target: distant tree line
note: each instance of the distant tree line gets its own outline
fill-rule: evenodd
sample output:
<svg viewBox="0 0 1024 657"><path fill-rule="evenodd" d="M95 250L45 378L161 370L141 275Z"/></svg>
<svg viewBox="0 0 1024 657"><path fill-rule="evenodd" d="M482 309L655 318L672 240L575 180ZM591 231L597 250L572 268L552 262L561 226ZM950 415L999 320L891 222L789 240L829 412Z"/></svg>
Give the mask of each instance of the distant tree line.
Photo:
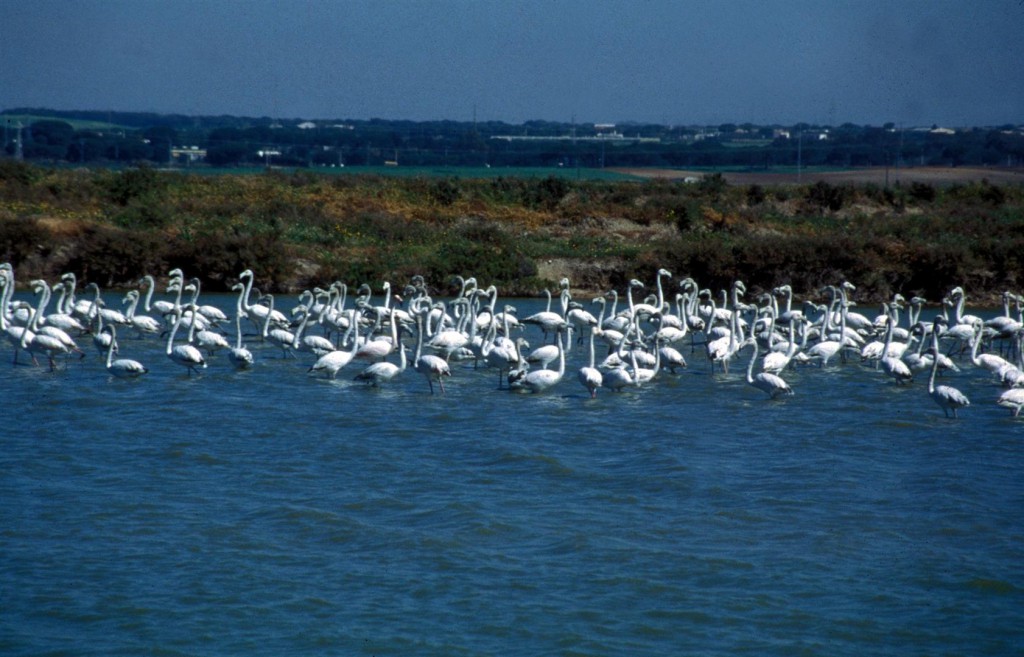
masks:
<svg viewBox="0 0 1024 657"><path fill-rule="evenodd" d="M669 126L650 124L602 125L536 121L516 125L500 122L346 120L310 122L225 116L205 117L119 112L71 112L19 107L3 113L8 116L31 116L35 119L18 130L5 117L3 153L33 161L89 164L144 163L222 167L265 165L303 167L398 164L404 166L601 167L748 168L907 166L1012 166L1024 165L1024 127L1009 125L955 130L904 127L889 123L883 126L798 124L791 126L760 126L748 123L711 126ZM79 121L105 127L73 128Z"/></svg>

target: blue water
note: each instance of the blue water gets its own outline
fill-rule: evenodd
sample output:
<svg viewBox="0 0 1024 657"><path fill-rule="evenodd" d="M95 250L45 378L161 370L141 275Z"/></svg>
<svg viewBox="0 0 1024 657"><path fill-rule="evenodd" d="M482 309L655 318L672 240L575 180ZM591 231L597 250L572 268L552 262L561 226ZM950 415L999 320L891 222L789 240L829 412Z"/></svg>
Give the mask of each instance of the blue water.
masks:
<svg viewBox="0 0 1024 657"><path fill-rule="evenodd" d="M1024 421L994 404L1001 390L988 375L963 361L964 372L944 377L973 401L958 420L947 419L926 393L926 376L903 388L856 362L786 372L796 396L773 402L743 382L746 351L728 374L710 374L701 352L689 354L689 370L618 395L602 389L592 401L574 377L585 350L572 351L565 381L548 393L533 395L497 390L495 372L456 364L445 395L431 396L424 378L410 370L381 390L352 382L359 365L349 365L334 382L307 377L311 357L283 360L276 349L248 341L258 360L253 371L236 373L220 355L201 376L190 376L164 356L162 342L120 337L122 355L145 362L152 372L137 382L111 378L86 337L87 358L58 371L10 364L10 347L0 348L0 399L3 403L0 478L0 655L887 655L1024 654ZM533 301L517 301L520 317L534 310ZM526 331L535 347L541 334Z"/></svg>

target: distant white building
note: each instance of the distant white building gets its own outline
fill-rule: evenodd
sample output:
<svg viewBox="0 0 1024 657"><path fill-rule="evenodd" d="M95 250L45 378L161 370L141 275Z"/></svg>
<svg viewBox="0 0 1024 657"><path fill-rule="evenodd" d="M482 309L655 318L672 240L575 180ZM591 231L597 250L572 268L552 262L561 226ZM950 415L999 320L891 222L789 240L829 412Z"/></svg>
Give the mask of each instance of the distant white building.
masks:
<svg viewBox="0 0 1024 657"><path fill-rule="evenodd" d="M317 126L315 122L308 121L297 124L297 128L305 130L311 129L315 129Z"/></svg>
<svg viewBox="0 0 1024 657"><path fill-rule="evenodd" d="M206 149L201 149L197 146L183 147L175 147L171 149L171 154L172 158L182 160L191 163L205 160L207 155Z"/></svg>

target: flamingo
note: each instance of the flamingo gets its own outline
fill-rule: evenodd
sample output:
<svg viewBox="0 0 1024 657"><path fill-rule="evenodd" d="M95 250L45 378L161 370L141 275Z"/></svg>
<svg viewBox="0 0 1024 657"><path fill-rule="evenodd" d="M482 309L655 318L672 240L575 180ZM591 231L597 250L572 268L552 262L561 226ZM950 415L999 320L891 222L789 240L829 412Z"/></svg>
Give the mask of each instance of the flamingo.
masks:
<svg viewBox="0 0 1024 657"><path fill-rule="evenodd" d="M579 331L579 339L582 340L584 333L584 327L588 328L587 333L592 332L598 324L597 319L578 302L571 301L569 305L569 310L566 316L567 322Z"/></svg>
<svg viewBox="0 0 1024 657"><path fill-rule="evenodd" d="M928 387L928 392L937 405L942 408L947 418L952 411L953 419L957 418L957 409L969 406L970 402L966 396L956 388L945 385L935 386L935 380L938 366L938 358L933 361ZM938 335L933 331L932 336L932 350L937 354L939 350Z"/></svg>
<svg viewBox="0 0 1024 657"><path fill-rule="evenodd" d="M116 341L116 327L113 325L109 325L103 329L110 333L110 345L107 352L106 363L106 368L109 373L119 378L137 378L149 372L149 370L138 361L133 359L121 358L113 361L113 356L117 342Z"/></svg>
<svg viewBox="0 0 1024 657"><path fill-rule="evenodd" d="M664 268L657 270L656 279L657 298L653 303L634 304L633 309L633 313L640 313L646 315L652 315L656 313L661 313L665 307L664 294L662 283L662 278L671 278L672 274Z"/></svg>
<svg viewBox="0 0 1024 657"><path fill-rule="evenodd" d="M54 352L54 354L60 352L66 354L73 352L80 354L81 358L86 356L66 331L56 326L44 325L40 327L40 322L45 320L44 314L51 298L51 294L49 286L44 281L38 280L33 284L40 284L46 288L39 304L38 312L35 320L35 324L31 327L37 335L43 335L48 336L57 340L61 343L62 347Z"/></svg>
<svg viewBox="0 0 1024 657"><path fill-rule="evenodd" d="M710 366L713 372L715 362L720 362L724 373L728 375L728 366L731 359L738 349L739 342L743 338L740 334L741 327L739 314L740 310L739 296L746 292L745 285L740 281L735 281L732 286L732 310L729 315L730 327L728 335L709 342L705 345Z"/></svg>
<svg viewBox="0 0 1024 657"><path fill-rule="evenodd" d="M236 369L248 369L253 366L254 360L253 354L244 345L242 339L241 321L242 313L238 312L235 317L236 331L236 341L234 346L229 349L228 354L228 359Z"/></svg>
<svg viewBox="0 0 1024 657"><path fill-rule="evenodd" d="M441 323L438 324L437 330L425 346L444 354L444 361L449 362L453 353L469 344L470 340L468 335L461 330L464 320L468 320L470 314L467 309L460 317L459 325L455 328L443 329ZM468 301L461 297L452 301L452 308L468 306ZM444 304L440 302L434 306L444 314Z"/></svg>
<svg viewBox="0 0 1024 657"><path fill-rule="evenodd" d="M793 390L786 381L779 376L770 372L760 372L756 375L753 374L753 368L758 356L758 345L756 337L750 337L745 340L743 345L753 345L753 352L747 368L746 376L746 380L748 384L761 390L768 394L771 399L775 399L781 396L790 396L794 394Z"/></svg>
<svg viewBox="0 0 1024 657"><path fill-rule="evenodd" d="M594 344L595 338L594 333L592 330L589 335L589 365L579 368L578 375L578 379L583 386L589 391L591 399L596 397L597 389L602 386L603 376L600 370L595 367L595 353Z"/></svg>
<svg viewBox="0 0 1024 657"><path fill-rule="evenodd" d="M503 372L511 373L512 368L523 361L521 354L523 349L529 348L529 344L524 338L520 337L513 341L506 337L499 342L496 335L497 325L492 322L481 346L481 356L489 366L497 368L499 383L498 389L502 389L504 379ZM514 307L506 305L504 309L502 322L507 332L508 326L508 320Z"/></svg>
<svg viewBox="0 0 1024 657"><path fill-rule="evenodd" d="M115 324L123 326L131 326L130 322L124 314L117 310L106 308L100 297L100 287L95 283L90 283L88 287L95 289L95 296L89 311L89 317L102 316L103 321L109 324Z"/></svg>
<svg viewBox="0 0 1024 657"><path fill-rule="evenodd" d="M378 387L383 383L389 382L407 369L407 349L406 345L402 344L398 348L400 360L398 365L385 361L370 364L360 373L355 376L354 380L365 382L374 387Z"/></svg>
<svg viewBox="0 0 1024 657"><path fill-rule="evenodd" d="M566 325L565 315L568 305L568 290L563 290L561 294L561 299L563 310L562 314L557 313L550 310L552 298L550 290L545 290L548 300L547 309L529 316L521 319L520 322L524 324L529 324L538 325L541 329L544 335L545 342L549 333L558 331Z"/></svg>
<svg viewBox="0 0 1024 657"><path fill-rule="evenodd" d="M105 355L109 347L112 340L109 334L103 331L104 323L104 316L98 312L96 316L97 323L97 327L96 331L93 335L93 343L101 357ZM91 307L98 308L98 304L100 295L99 287L94 283L90 283L86 289L95 289L95 297ZM87 319L91 323L91 317ZM115 352L118 350L115 345Z"/></svg>
<svg viewBox="0 0 1024 657"><path fill-rule="evenodd" d="M21 332L20 348L30 353L33 357L33 362L37 364L35 354L39 353L47 355L51 372L56 370L54 357L58 354L67 354L71 351L59 338L39 332L37 325L40 311L44 308L50 294L49 284L42 280L34 280L30 284L36 294L40 294L40 300L35 308L31 311L28 327ZM36 329L35 333L30 329Z"/></svg>
<svg viewBox="0 0 1024 657"><path fill-rule="evenodd" d="M399 356L400 360L398 365L385 361L373 363L367 367L360 373L355 376L355 380L365 382L375 387L379 387L381 383L389 382L407 369L406 345L399 342L397 331L396 313L392 312L389 318L392 340L391 345L398 345Z"/></svg>
<svg viewBox="0 0 1024 657"><path fill-rule="evenodd" d="M642 367L638 363L639 358L638 354L642 354L645 356L651 356L647 352L638 350L639 345L634 346L631 350L631 360L633 368L635 382L637 386L652 381L657 375L660 370L661 362L661 350L656 343L653 358L653 364L651 368Z"/></svg>
<svg viewBox="0 0 1024 657"><path fill-rule="evenodd" d="M543 345L533 350L526 356L525 360L532 365L537 365L542 369L548 368L550 364L559 358L562 353L561 345L556 344L551 345Z"/></svg>
<svg viewBox="0 0 1024 657"><path fill-rule="evenodd" d="M803 343L798 343L796 339L794 323L796 319L792 317L789 321L789 337L788 344L785 351L772 351L764 356L761 367L762 371L778 375L787 367L803 344L805 344L807 334L806 330L802 331L803 338Z"/></svg>
<svg viewBox="0 0 1024 657"><path fill-rule="evenodd" d="M568 330L558 331L556 337L559 363L558 370L542 369L529 372L523 379L522 384L533 393L542 392L556 385L563 379L565 371L565 351L563 334L567 334Z"/></svg>
<svg viewBox="0 0 1024 657"><path fill-rule="evenodd" d="M65 332L74 331L79 335L85 332L86 329L77 318L64 312L64 302L67 291L67 284L63 281L54 285L52 289L61 293L56 304L56 312L44 316L41 320L44 325L58 328Z"/></svg>
<svg viewBox="0 0 1024 657"><path fill-rule="evenodd" d="M676 368L686 369L688 366L684 356L676 349L669 345L662 344L659 348L659 355L662 365L668 368L672 374L676 374Z"/></svg>
<svg viewBox="0 0 1024 657"><path fill-rule="evenodd" d="M834 285L827 288L832 294L832 300L828 306L820 306L819 309L823 310L821 333L821 340L805 351L809 360L817 360L821 367L827 365L830 359L838 353L843 357L843 349L851 344L847 338L846 319L848 315L845 300L836 293ZM840 305L840 322L838 334L829 335L831 319L834 314L831 306Z"/></svg>
<svg viewBox="0 0 1024 657"><path fill-rule="evenodd" d="M166 354L171 361L186 368L190 377L194 370L198 374L200 369L205 369L207 364L201 352L195 347L190 344L194 338L195 322L191 323L187 343L175 346L173 342L176 334L182 323L183 313L182 308L176 308L172 313L174 318L174 325L168 337L166 348ZM194 304L190 304L190 309L194 314L196 311Z"/></svg>
<svg viewBox="0 0 1024 657"><path fill-rule="evenodd" d="M976 323L983 323L982 319L975 315L964 315L963 312L965 301L965 293L963 287L956 287L947 295L949 300L953 302L953 307L954 313L953 324L964 324L972 327Z"/></svg>
<svg viewBox="0 0 1024 657"><path fill-rule="evenodd" d="M905 352L903 356L904 361L912 371L916 372L930 370L933 360L938 360L940 370L950 370L954 372L960 372L959 367L947 356L940 352L932 354L931 350L923 351L926 341L924 337L927 330L925 323L918 322L910 327L910 334L919 341L915 352ZM927 324L933 326L935 324Z"/></svg>
<svg viewBox="0 0 1024 657"><path fill-rule="evenodd" d="M129 290L124 300L129 306L126 315L131 325L137 331L137 337L141 338L145 334L155 335L161 332L161 324L151 316L137 314L137 308L140 298L138 290Z"/></svg>
<svg viewBox="0 0 1024 657"><path fill-rule="evenodd" d="M20 350L24 332L28 331L34 335L27 326L16 326L10 323L8 315L8 309L13 291L13 273L4 267L0 272L0 287L2 291L0 295L0 328L6 336L8 341L14 348L13 366L18 364L18 351ZM34 364L38 365L38 362L33 354L30 354Z"/></svg>
<svg viewBox="0 0 1024 657"><path fill-rule="evenodd" d="M621 392L625 387L638 385L636 381L625 366L622 366L608 370L602 374L602 386L616 392Z"/></svg>
<svg viewBox="0 0 1024 657"><path fill-rule="evenodd" d="M913 373L907 364L898 356L890 355L895 325L895 320L891 318L886 327L885 340L881 352L879 363L884 372L895 379L898 384L908 383L913 377ZM901 356L903 350L899 350Z"/></svg>
<svg viewBox="0 0 1024 657"><path fill-rule="evenodd" d="M303 335L308 322L312 315L311 307L301 306L297 307L303 310L303 316L299 326L293 337L292 345L292 349L298 352L311 353L318 357L322 356L335 350L332 342L323 336L311 335Z"/></svg>
<svg viewBox="0 0 1024 657"><path fill-rule="evenodd" d="M608 300L604 297L596 297L591 302L601 304L598 320L593 332L607 344L609 351L617 348L622 341L624 336L621 329L625 329L629 322L621 323L617 322L613 325L604 320L604 316ZM610 294L616 296L614 289Z"/></svg>
<svg viewBox="0 0 1024 657"><path fill-rule="evenodd" d="M222 349L230 349L231 347L225 338L220 333L207 329L201 329L196 331L194 336L196 346L207 351L210 356L214 355L218 351ZM200 318L206 316L199 313Z"/></svg>
<svg viewBox="0 0 1024 657"><path fill-rule="evenodd" d="M329 379L335 379L339 371L349 364L353 359L359 346L358 329L361 311L357 309L343 340L352 334L351 345L349 351L335 350L323 355L309 368L308 373L325 373Z"/></svg>
<svg viewBox="0 0 1024 657"><path fill-rule="evenodd" d="M617 366L602 373L602 386L616 392L620 392L625 388L629 386L639 386L639 381L620 360L625 346L625 339L620 345L617 353L619 357L620 364ZM633 359L634 368L634 373L636 368L635 351Z"/></svg>
<svg viewBox="0 0 1024 657"><path fill-rule="evenodd" d="M165 300L151 301L155 290L155 282L153 276L146 274L140 280L140 284L146 285L147 289L143 308L146 313L150 312L154 307L160 315L166 315L173 311L174 303Z"/></svg>
<svg viewBox="0 0 1024 657"><path fill-rule="evenodd" d="M996 401L997 404L1012 411L1013 417L1018 417L1021 413L1022 408L1024 408L1024 388L1013 388L1003 392Z"/></svg>
<svg viewBox="0 0 1024 657"><path fill-rule="evenodd" d="M276 311L261 304L250 304L249 300L252 289L254 278L254 272L250 269L246 269L239 276L239 280L246 280L242 307L246 314L253 323L257 330L260 330L263 323L268 320L278 327L285 328L290 324L283 313Z"/></svg>
<svg viewBox="0 0 1024 657"><path fill-rule="evenodd" d="M424 339L423 315L430 310L420 312L417 307L416 318L418 333L414 368L427 379L432 394L434 394L433 383L435 378L439 384L441 394L446 394L443 383L443 377L452 375L448 363L441 357L430 354L422 354L422 350Z"/></svg>
<svg viewBox="0 0 1024 657"><path fill-rule="evenodd" d="M985 353L979 354L979 349L983 336L982 324L979 322L973 325L974 333L972 340L972 345L971 360L974 365L981 367L996 375L1000 375L1005 370L1010 367L1013 367L1012 363L998 355Z"/></svg>
<svg viewBox="0 0 1024 657"><path fill-rule="evenodd" d="M288 330L278 327L270 329L274 314L274 295L268 293L261 298L261 301L267 301L269 305L268 310L263 317L263 323L262 334L263 338L277 345L283 351L283 358L287 358L295 340L295 336Z"/></svg>

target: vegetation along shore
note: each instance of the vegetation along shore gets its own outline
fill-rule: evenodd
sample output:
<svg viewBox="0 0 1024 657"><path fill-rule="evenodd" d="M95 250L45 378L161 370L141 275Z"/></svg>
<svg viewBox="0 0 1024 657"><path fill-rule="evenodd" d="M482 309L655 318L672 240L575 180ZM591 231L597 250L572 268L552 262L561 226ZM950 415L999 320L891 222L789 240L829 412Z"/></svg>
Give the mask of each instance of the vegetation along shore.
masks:
<svg viewBox="0 0 1024 657"><path fill-rule="evenodd" d="M9 160L0 162L0 261L11 262L24 282L38 277L52 280L69 271L104 288L130 287L145 273L161 274L179 266L201 278L209 290L229 290L240 270L257 268L269 291L295 291L337 280L358 284L402 283L419 274L443 294L455 275L472 275L499 286L505 295L537 295L567 276L581 292L624 288L630 279L653 280L661 267L717 290L741 278L753 293L788 283L799 296L815 296L823 286L846 280L856 282L858 301L878 303L897 293L938 301L954 285L965 287L972 303L994 302L1004 290L1020 291L1024 250L1024 185L980 177L920 183L906 174L892 184L833 182L804 173L802 182L763 180L746 185L718 172L685 177L628 175L595 178L575 170L529 177L492 171L488 177L463 176L453 169L438 175L325 174L307 170L268 170L252 174L200 173L139 168L50 168Z"/></svg>

